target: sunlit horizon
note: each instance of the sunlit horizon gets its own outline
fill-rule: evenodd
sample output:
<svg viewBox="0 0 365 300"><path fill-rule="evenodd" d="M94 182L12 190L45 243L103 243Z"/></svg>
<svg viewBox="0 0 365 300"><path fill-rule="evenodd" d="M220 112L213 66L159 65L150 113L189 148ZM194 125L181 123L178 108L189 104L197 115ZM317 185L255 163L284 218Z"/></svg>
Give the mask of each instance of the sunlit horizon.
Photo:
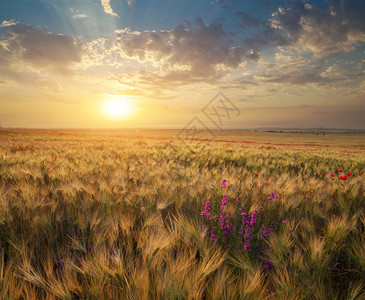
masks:
<svg viewBox="0 0 365 300"><path fill-rule="evenodd" d="M0 128L183 128L196 117L200 121L197 125L213 129L302 128L365 129L365 23L363 19L365 4L350 0L341 3L331 0L299 1L283 3L279 1L200 1L171 2L166 0L148 1L144 0L128 1L66 1L57 3L49 0L23 0L12 3L6 1L0 2ZM213 120L204 108L221 92L235 110L218 111L223 106L216 102L217 120ZM220 118L225 114L224 123Z"/></svg>

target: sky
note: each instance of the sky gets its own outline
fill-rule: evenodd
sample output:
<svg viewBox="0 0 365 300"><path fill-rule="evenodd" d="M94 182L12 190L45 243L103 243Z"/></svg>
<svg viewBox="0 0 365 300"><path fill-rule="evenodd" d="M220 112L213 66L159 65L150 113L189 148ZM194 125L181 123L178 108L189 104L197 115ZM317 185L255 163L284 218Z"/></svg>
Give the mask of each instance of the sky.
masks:
<svg viewBox="0 0 365 300"><path fill-rule="evenodd" d="M99 0L0 0L0 127L44 128L182 128L194 124L198 127L223 129L272 127L279 128L342 128L365 129L365 0L276 1L272 0Z"/></svg>

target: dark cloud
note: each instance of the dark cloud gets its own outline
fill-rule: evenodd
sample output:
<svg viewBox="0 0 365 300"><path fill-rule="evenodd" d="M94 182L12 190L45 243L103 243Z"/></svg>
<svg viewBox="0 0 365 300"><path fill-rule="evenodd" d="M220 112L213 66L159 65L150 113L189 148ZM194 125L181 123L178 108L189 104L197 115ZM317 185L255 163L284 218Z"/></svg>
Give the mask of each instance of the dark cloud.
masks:
<svg viewBox="0 0 365 300"><path fill-rule="evenodd" d="M239 26L245 30L240 32L245 36L243 39L243 48L249 48L253 49L258 53L263 48L268 47L287 46L310 51L318 58L356 50L359 42L365 42L365 2L356 0L328 0L328 8L319 8L309 2L299 1L286 1L281 3L282 7L277 8L268 21L242 11L235 13L239 21ZM276 6L281 2L275 1ZM254 30L246 30L250 28L254 28Z"/></svg>
<svg viewBox="0 0 365 300"><path fill-rule="evenodd" d="M29 26L25 26L17 24L17 25L11 27L8 37L7 42L8 49L0 49L2 52L6 51L7 56L12 58L10 60L22 60L31 64L32 66L40 68L48 68L54 71L64 74L68 74L70 68L73 64L81 61L82 52L81 45L73 38L68 36L57 34L53 34L49 32L44 28L36 28Z"/></svg>
<svg viewBox="0 0 365 300"><path fill-rule="evenodd" d="M288 45L305 49L312 51L316 56L323 57L336 53L341 53L355 50L356 42L365 41L365 2L348 0L343 1L329 1L329 9L320 9L311 4L298 1L286 8L279 8L273 15L271 23L272 27L280 31L287 41Z"/></svg>
<svg viewBox="0 0 365 300"><path fill-rule="evenodd" d="M364 34L365 28L365 16L364 18L365 10L365 2L360 0L330 0L326 2L328 2L330 6L330 10L333 15L339 18L348 23L343 25L345 25L353 30L358 30Z"/></svg>
<svg viewBox="0 0 365 300"><path fill-rule="evenodd" d="M220 69L232 69L237 68L246 58L250 59L257 60L258 55L255 49L245 48L235 46L223 29L222 23L214 23L206 25L199 17L192 26L188 27L180 25L173 29L157 32L151 31L138 33L131 33L127 30L118 31L116 37L118 45L124 56L131 57L135 57L143 61L151 61L167 72L176 71L189 71L190 76L197 78L204 78L219 77L221 74Z"/></svg>
<svg viewBox="0 0 365 300"><path fill-rule="evenodd" d="M265 25L265 21L260 18L255 17L247 14L244 12L237 12L236 14L241 21L242 21L243 25L248 26L252 26L256 27L260 26Z"/></svg>
<svg viewBox="0 0 365 300"><path fill-rule="evenodd" d="M243 12L236 13L240 26L245 29L240 33L247 36L243 39L243 48L254 49L259 58L259 51L265 48L272 48L284 55L285 59L278 59L276 65L262 69L257 75L263 82L276 83L287 83L301 85L312 83L319 85L329 85L333 86L356 81L364 77L363 68L357 71L344 65L338 75L324 60L348 52L355 51L365 40L365 2L348 0L334 1L329 0L327 8L318 8L308 2L297 1L281 3L282 7L277 8L270 20L261 19ZM250 32L255 32L250 37Z"/></svg>
<svg viewBox="0 0 365 300"><path fill-rule="evenodd" d="M238 26L243 29L242 34L246 36L242 41L243 43L243 48L250 49L256 53L256 59L257 61L260 57L259 53L261 48L267 47L271 47L282 46L287 44L287 38L280 31L275 28L273 28L270 20L266 20L253 16L241 11L236 13L239 20ZM250 34L251 31L249 27L254 28L254 32Z"/></svg>

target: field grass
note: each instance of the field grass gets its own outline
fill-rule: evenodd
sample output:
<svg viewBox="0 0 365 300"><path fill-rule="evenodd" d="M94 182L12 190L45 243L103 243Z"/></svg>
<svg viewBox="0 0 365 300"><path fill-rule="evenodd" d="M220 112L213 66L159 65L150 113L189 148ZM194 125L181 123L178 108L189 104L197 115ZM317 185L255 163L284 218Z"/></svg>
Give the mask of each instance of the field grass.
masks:
<svg viewBox="0 0 365 300"><path fill-rule="evenodd" d="M0 135L0 299L330 299L365 299L365 192L365 134L333 134L321 135L250 132L216 132L215 140L180 140L175 138L177 131L142 130L108 131L71 131L1 130ZM238 224L242 221L239 212L250 214L257 210L257 220L252 223L251 252L243 247L244 234L232 231L224 235L218 221L224 193L228 202L222 211L227 221L231 212L232 223ZM211 219L202 214L208 200L211 207ZM262 238L262 225L271 226L271 233ZM213 226L218 240L212 242ZM269 200L271 192L278 196Z"/></svg>

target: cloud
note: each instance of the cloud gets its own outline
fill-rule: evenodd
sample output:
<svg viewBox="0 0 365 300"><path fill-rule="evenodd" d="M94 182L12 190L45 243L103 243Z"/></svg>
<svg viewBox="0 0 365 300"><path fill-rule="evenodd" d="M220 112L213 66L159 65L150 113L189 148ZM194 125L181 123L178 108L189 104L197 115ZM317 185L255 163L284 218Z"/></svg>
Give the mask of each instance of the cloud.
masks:
<svg viewBox="0 0 365 300"><path fill-rule="evenodd" d="M324 59L313 58L312 54L301 55L293 51L283 51L276 54L275 59L276 64L260 62L260 67L258 73L256 74L256 78L265 83L272 83L302 85L312 84L318 87L335 88L339 88L347 86L358 85L357 81L365 77L365 73L362 66L355 62L353 63L349 62L343 63L340 59L338 63L330 62Z"/></svg>
<svg viewBox="0 0 365 300"><path fill-rule="evenodd" d="M105 12L106 13L110 15L115 17L119 17L119 15L114 12L110 4L110 0L101 0L101 5L102 5Z"/></svg>
<svg viewBox="0 0 365 300"><path fill-rule="evenodd" d="M72 17L75 19L79 19L85 18L89 17L85 14L77 14Z"/></svg>
<svg viewBox="0 0 365 300"><path fill-rule="evenodd" d="M188 27L180 25L171 30L132 32L128 29L116 31L116 42L123 56L130 58L134 58L144 62L152 62L155 67L167 73L173 72L174 76L180 72L180 76L186 77L186 73L193 78L218 78L223 74L222 69L226 72L236 68L246 59L257 59L256 49L244 48L234 45L232 41L228 39L222 25L218 23L206 24L198 17L193 25Z"/></svg>
<svg viewBox="0 0 365 300"><path fill-rule="evenodd" d="M259 18L249 15L246 13L242 11L241 12L237 12L236 15L243 23L245 25L250 26L257 27L261 25L265 25L265 21Z"/></svg>
<svg viewBox="0 0 365 300"><path fill-rule="evenodd" d="M10 65L12 61L12 54L9 50L9 44L7 40L0 40L0 68L2 67L6 67Z"/></svg>
<svg viewBox="0 0 365 300"><path fill-rule="evenodd" d="M365 2L361 3L360 1L349 0L347 1L329 1L329 9L322 10L312 5L303 3L298 1L286 9L280 7L277 11L272 14L271 27L280 31L282 35L286 40L286 44L298 49L309 50L317 57L325 57L334 54L349 52L355 50L358 42L365 42L365 21L364 17L365 6Z"/></svg>
<svg viewBox="0 0 365 300"><path fill-rule="evenodd" d="M258 58L261 50L268 47L279 49L283 47L289 47L305 54L309 51L312 55L312 59L319 59L328 57L353 51L357 49L361 42L365 42L365 20L363 16L365 9L365 2L354 0L328 0L329 7L325 8L318 8L313 4L305 3L305 1L286 2L286 6L277 8L272 14L272 18L267 20L262 19L242 11L235 13L239 21L239 26L245 30L238 34L245 36L242 40L244 48L250 48L254 50Z"/></svg>
<svg viewBox="0 0 365 300"><path fill-rule="evenodd" d="M270 20L265 20L248 14L242 11L235 14L239 21L239 27L243 29L239 34L243 34L244 37L242 41L245 48L253 49L256 56L257 61L260 57L259 53L262 48L282 46L287 44L286 40L282 33L278 29L273 27Z"/></svg>
<svg viewBox="0 0 365 300"><path fill-rule="evenodd" d="M82 48L78 41L69 36L58 34L49 33L45 28L35 28L28 25L24 26L18 24L11 27L6 43L8 48L0 50L1 51L5 52L11 61L18 60L22 60L37 68L47 68L53 71L67 75L71 67L76 63L81 62Z"/></svg>
<svg viewBox="0 0 365 300"><path fill-rule="evenodd" d="M131 7L133 7L136 1L134 0L126 0L128 5Z"/></svg>
<svg viewBox="0 0 365 300"><path fill-rule="evenodd" d="M119 49L112 40L107 39L103 38L98 38L86 43L82 44L82 63L77 66L86 69L87 68L95 66L104 66L108 68L116 68L120 67L128 61L121 58ZM134 60L132 64L137 66L140 64L136 64Z"/></svg>
<svg viewBox="0 0 365 300"><path fill-rule="evenodd" d="M254 49L258 55L263 49L268 48L276 52L275 63L266 64L262 58L259 63L260 67L255 76L262 83L272 83L301 85L312 84L317 86L337 87L346 84L354 84L364 76L363 66L357 67L350 64L333 65L333 59L349 52L356 52L365 40L365 20L362 15L365 10L365 4L358 1L350 0L345 1L328 0L328 8L319 8L314 5L300 1L295 1L294 3L286 2L286 7L278 7L270 20L264 20L243 12L237 12L236 16L239 20L241 27L246 29L239 34L246 36L242 41L245 48Z"/></svg>
<svg viewBox="0 0 365 300"><path fill-rule="evenodd" d="M5 80L0 80L0 87L13 87L17 85L15 81Z"/></svg>
<svg viewBox="0 0 365 300"><path fill-rule="evenodd" d="M59 93L63 92L62 91L62 88L60 84L58 82L50 80L37 80L38 85L44 90L48 92Z"/></svg>
<svg viewBox="0 0 365 300"><path fill-rule="evenodd" d="M4 20L0 25L0 28L8 27L13 26L19 23L20 22L18 22L13 19L8 21Z"/></svg>

